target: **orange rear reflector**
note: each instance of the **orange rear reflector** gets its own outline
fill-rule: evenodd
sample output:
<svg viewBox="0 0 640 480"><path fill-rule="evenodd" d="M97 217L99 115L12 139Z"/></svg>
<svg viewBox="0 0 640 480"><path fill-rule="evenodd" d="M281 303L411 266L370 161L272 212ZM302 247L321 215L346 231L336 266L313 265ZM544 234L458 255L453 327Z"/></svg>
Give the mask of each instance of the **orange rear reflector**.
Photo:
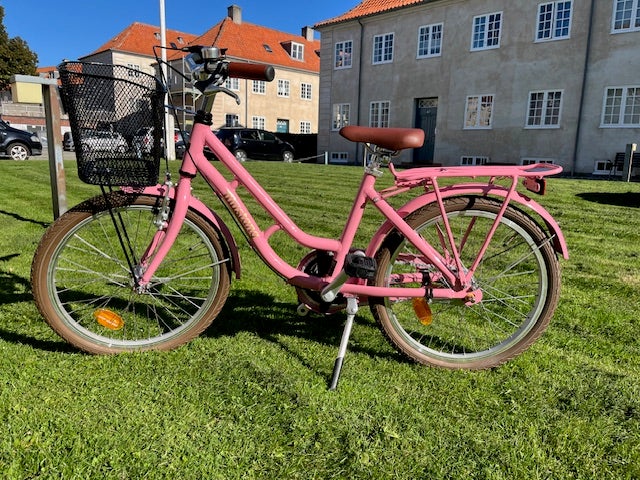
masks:
<svg viewBox="0 0 640 480"><path fill-rule="evenodd" d="M123 328L124 322L122 318L116 313L110 310L106 309L97 309L93 314L99 324L104 327L111 330L119 330Z"/></svg>
<svg viewBox="0 0 640 480"><path fill-rule="evenodd" d="M425 298L421 297L415 297L412 302L414 311L419 320L423 325L427 326L431 324L433 319L431 310Z"/></svg>

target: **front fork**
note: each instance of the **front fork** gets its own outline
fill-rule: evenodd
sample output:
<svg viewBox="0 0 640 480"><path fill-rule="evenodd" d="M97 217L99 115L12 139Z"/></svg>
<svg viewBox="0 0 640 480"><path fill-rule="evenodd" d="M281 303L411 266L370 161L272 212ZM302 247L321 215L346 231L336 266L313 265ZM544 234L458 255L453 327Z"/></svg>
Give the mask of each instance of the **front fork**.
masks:
<svg viewBox="0 0 640 480"><path fill-rule="evenodd" d="M135 288L139 294L147 291L153 276L171 248L181 229L187 213L191 195L191 182L189 178L182 177L178 183L175 194L175 203L172 213L171 208L170 193L174 183L168 178L164 185L165 189L158 213L154 221L157 231L154 236L151 243L134 269Z"/></svg>

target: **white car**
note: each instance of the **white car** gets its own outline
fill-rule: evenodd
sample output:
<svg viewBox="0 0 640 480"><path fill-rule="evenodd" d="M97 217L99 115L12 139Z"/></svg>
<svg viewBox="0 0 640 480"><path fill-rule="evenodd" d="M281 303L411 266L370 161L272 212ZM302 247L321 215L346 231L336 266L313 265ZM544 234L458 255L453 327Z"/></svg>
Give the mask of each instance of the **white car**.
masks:
<svg viewBox="0 0 640 480"><path fill-rule="evenodd" d="M124 153L129 149L129 145L123 136L117 132L95 130L84 134L81 140L82 147L86 151L96 151L105 152Z"/></svg>

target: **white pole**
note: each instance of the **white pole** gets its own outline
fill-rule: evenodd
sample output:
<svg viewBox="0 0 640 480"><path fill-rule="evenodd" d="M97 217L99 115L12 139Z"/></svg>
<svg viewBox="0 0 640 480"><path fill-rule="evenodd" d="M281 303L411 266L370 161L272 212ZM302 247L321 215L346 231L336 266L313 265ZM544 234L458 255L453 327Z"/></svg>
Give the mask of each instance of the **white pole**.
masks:
<svg viewBox="0 0 640 480"><path fill-rule="evenodd" d="M166 32L165 9L165 4L164 0L159 0L160 14L161 44L161 60L162 58L161 70L163 78L167 79L168 87L170 84L167 75L168 75L166 63L167 58L166 49ZM173 118L168 109L165 109L165 130L164 141L166 158L169 160L175 160L175 149L173 129ZM168 105L168 92L165 96L165 105Z"/></svg>

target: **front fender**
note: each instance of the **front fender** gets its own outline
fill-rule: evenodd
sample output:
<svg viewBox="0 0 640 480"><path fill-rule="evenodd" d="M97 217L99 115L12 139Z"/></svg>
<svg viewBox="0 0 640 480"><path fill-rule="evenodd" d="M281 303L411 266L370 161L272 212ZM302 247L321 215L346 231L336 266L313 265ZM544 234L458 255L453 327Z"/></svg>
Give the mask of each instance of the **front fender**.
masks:
<svg viewBox="0 0 640 480"><path fill-rule="evenodd" d="M549 233L553 239L553 248L566 259L570 258L564 236L558 224L548 211L538 203L528 197L515 191L511 197L511 201L536 213L545 223ZM443 199L458 196L469 195L494 196L506 198L509 193L508 189L497 185L477 184L459 184L440 189L440 194ZM428 192L404 204L397 212L404 218L412 212L426 205L438 201L434 192ZM387 235L395 227L388 219L376 232L366 250L367 256L374 256Z"/></svg>
<svg viewBox="0 0 640 480"><path fill-rule="evenodd" d="M189 207L197 212L209 221L223 236L228 248L232 261L232 268L238 280L241 275L241 264L238 247L232 234L225 222L213 211L197 198L191 196ZM166 186L158 184L144 189L142 194L160 197L164 196ZM169 197L173 199L175 194L175 189L171 189Z"/></svg>

